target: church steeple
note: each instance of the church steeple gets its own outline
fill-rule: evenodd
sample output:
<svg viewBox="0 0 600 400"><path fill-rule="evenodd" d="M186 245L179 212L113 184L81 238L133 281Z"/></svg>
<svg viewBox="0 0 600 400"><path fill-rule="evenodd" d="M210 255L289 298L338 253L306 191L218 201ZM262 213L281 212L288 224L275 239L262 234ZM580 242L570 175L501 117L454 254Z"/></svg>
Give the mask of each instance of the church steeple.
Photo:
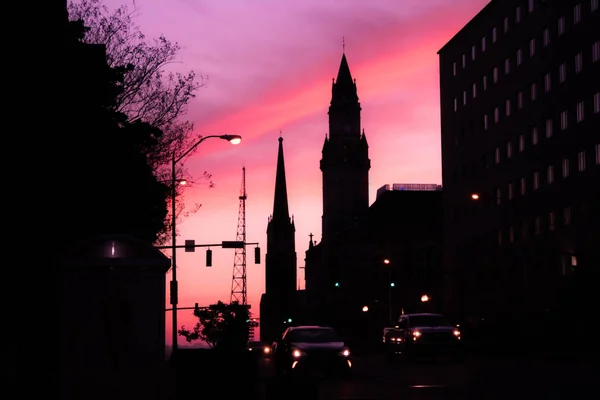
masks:
<svg viewBox="0 0 600 400"><path fill-rule="evenodd" d="M290 220L287 192L287 188L285 171L283 147L283 138L279 137L279 142L277 162L274 201L272 219L275 221L284 221L289 222Z"/></svg>
<svg viewBox="0 0 600 400"><path fill-rule="evenodd" d="M332 85L332 96L331 105L337 104L335 105L349 104L358 102L358 99L356 83L352 77L345 53L343 53L337 76Z"/></svg>

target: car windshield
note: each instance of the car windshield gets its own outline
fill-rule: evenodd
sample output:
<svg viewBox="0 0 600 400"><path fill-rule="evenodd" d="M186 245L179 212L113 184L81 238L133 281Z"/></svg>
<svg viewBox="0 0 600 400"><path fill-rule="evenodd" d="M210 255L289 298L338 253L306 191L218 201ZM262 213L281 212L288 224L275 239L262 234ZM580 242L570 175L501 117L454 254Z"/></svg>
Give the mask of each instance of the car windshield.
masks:
<svg viewBox="0 0 600 400"><path fill-rule="evenodd" d="M409 319L409 323L411 327L428 327L447 326L451 326L448 320L444 317L440 315L418 315L416 316L411 316Z"/></svg>
<svg viewBox="0 0 600 400"><path fill-rule="evenodd" d="M333 329L318 328L310 329L298 329L290 331L288 335L288 340L291 342L316 343L338 342L341 341L337 334Z"/></svg>

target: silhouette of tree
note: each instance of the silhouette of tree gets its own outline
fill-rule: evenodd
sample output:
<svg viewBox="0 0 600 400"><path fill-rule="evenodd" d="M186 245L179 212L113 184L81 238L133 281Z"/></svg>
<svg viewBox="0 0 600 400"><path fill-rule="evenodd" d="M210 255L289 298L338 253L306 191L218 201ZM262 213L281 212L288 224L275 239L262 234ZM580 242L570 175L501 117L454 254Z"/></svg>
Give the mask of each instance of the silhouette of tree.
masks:
<svg viewBox="0 0 600 400"><path fill-rule="evenodd" d="M129 234L153 243L165 228L165 219L167 212L168 187L157 179L143 150L161 135L160 129L142 121L128 121L127 117L115 109L116 100L122 89L121 83L125 72L124 68L112 68L107 65L104 46L85 44L82 39L85 32L83 22L70 22L66 35L66 78L61 89L61 100L68 115L65 125L55 137L56 146L53 165L56 169L52 182L53 188L40 191L40 199L59 199L48 212L61 214L60 226L55 228L61 233L77 237L102 234Z"/></svg>
<svg viewBox="0 0 600 400"><path fill-rule="evenodd" d="M188 342L199 340L206 342L212 348L226 350L238 350L243 349L248 340L250 315L248 307L235 302L227 304L220 301L206 308L195 310L194 314L199 320L191 331L186 329L184 326L178 331L179 335L184 336Z"/></svg>
<svg viewBox="0 0 600 400"><path fill-rule="evenodd" d="M149 163L158 179L163 182L169 181L171 172L170 163L172 154L179 155L199 138L192 134L194 124L182 118L187 111L188 104L195 96L195 92L205 85L206 81L202 76L197 82L195 73L191 71L186 74L167 72L167 67L174 62L181 47L162 36L149 42L134 21L136 10L130 12L126 5L111 10L99 0L79 0L68 2L69 19L73 21L82 20L85 27L82 33L81 42L91 44L101 44L105 46L108 66L120 72L122 78L118 83L119 90L110 109L125 116L125 121L132 125L131 133L136 134L141 126L151 126L152 135L145 138L138 137L140 150L146 155ZM182 187L176 186L176 219L183 219L197 211L202 205L197 203L186 209ZM168 195L166 220L156 239L156 243L163 243L169 240L171 234L170 197ZM209 188L214 187L211 174L205 171L201 178L207 182ZM185 178L188 172L179 165L176 172L179 178Z"/></svg>
<svg viewBox="0 0 600 400"><path fill-rule="evenodd" d="M166 67L174 62L181 47L162 36L149 42L134 21L136 9L131 13L125 4L113 10L102 4L102 0L69 1L68 7L70 19L75 20L81 19L88 28L83 38L84 43L101 44L106 46L108 66L115 68L123 68L123 80L120 84L121 90L113 106L115 111L125 114L129 121L143 121L160 130L163 134L144 149L154 170L161 171L164 166L168 165L172 154L184 150L193 128L192 122L180 119L187 111L188 104L195 96L195 92L206 84L202 76L198 82L193 70L186 74L167 72Z"/></svg>

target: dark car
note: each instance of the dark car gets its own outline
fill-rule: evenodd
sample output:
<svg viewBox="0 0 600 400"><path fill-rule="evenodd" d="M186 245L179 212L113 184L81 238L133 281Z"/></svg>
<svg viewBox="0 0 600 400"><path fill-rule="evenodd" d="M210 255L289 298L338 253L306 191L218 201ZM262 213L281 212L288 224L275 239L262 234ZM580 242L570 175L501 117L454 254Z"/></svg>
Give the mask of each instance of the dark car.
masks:
<svg viewBox="0 0 600 400"><path fill-rule="evenodd" d="M422 313L418 314L409 314L401 315L395 328L386 328L384 331L384 342L386 353L390 359L398 355L406 356L410 358L421 355L428 355L432 356L447 355L457 357L461 355L461 334L457 327L453 326L443 315L430 313Z"/></svg>
<svg viewBox="0 0 600 400"><path fill-rule="evenodd" d="M273 356L276 372L280 375L302 373L325 375L335 375L350 376L352 369L352 363L350 351L333 328L318 326L297 326L288 328L275 343L273 351Z"/></svg>
<svg viewBox="0 0 600 400"><path fill-rule="evenodd" d="M261 341L251 341L247 343L246 349L249 351L256 353L257 356L262 357L270 357L272 352L272 348L271 345Z"/></svg>

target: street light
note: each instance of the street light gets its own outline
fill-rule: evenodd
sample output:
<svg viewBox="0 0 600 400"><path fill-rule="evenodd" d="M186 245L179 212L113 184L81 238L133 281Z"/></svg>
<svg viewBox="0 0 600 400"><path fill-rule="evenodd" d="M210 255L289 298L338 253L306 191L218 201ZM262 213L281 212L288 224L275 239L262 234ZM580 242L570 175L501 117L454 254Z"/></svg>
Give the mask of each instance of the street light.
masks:
<svg viewBox="0 0 600 400"><path fill-rule="evenodd" d="M391 261L387 258L383 260L383 263L388 266L388 314L389 323L391 326L392 322L392 289L394 285L392 283L392 270L390 265Z"/></svg>
<svg viewBox="0 0 600 400"><path fill-rule="evenodd" d="M475 193L471 194L471 199L474 200L479 200L480 196L478 195L480 194Z"/></svg>
<svg viewBox="0 0 600 400"><path fill-rule="evenodd" d="M176 188L177 184L181 185L185 185L188 181L176 179L176 164L179 162L205 140L212 138L217 138L226 140L233 144L239 144L242 139L240 135L210 135L202 137L180 156L176 157L175 151L172 155L171 166L171 192L172 218L171 222L172 236L172 279L170 285L170 300L172 307L172 353L176 351L178 346L177 341L178 335L177 326L178 284L176 274L176 198Z"/></svg>
<svg viewBox="0 0 600 400"><path fill-rule="evenodd" d="M421 296L421 301L424 302L424 303L429 301L430 299L428 295L425 294Z"/></svg>
<svg viewBox="0 0 600 400"><path fill-rule="evenodd" d="M369 307L365 305L365 306L362 307L362 311L364 312L368 312L369 311Z"/></svg>

